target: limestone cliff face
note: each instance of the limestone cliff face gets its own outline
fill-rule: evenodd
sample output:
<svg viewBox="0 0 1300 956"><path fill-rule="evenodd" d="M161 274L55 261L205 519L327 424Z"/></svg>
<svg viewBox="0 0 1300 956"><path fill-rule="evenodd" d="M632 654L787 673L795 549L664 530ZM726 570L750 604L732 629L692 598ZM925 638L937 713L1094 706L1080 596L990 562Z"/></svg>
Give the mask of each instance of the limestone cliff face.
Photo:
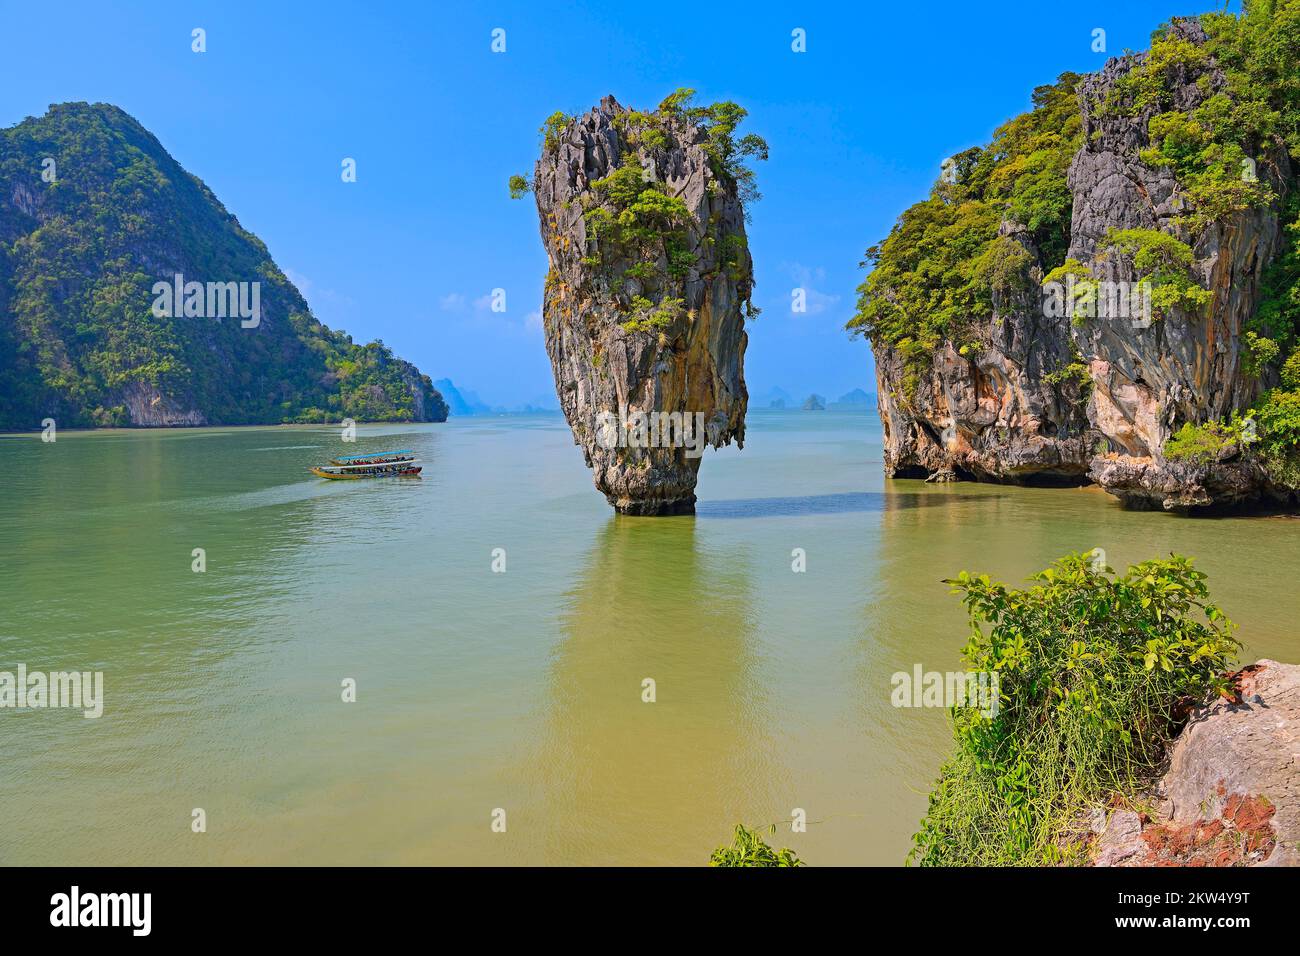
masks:
<svg viewBox="0 0 1300 956"><path fill-rule="evenodd" d="M550 260L543 305L545 340L562 409L599 489L617 511L630 514L657 515L693 512L702 443L718 447L734 441L743 446L747 393L743 377L745 314L753 285L751 261L745 240L744 213L735 183L711 160L704 131L675 115L634 113L607 96L597 107L549 133L533 182L543 242Z"/></svg>
<svg viewBox="0 0 1300 956"><path fill-rule="evenodd" d="M1089 265L1100 280L1136 281L1131 260L1098 253L1099 243L1109 229L1159 229L1193 245L1193 275L1214 296L1207 308L1192 312L1177 309L1150 325L1114 319L1086 322L1073 330L1081 352L1087 357L1093 384L1088 417L1108 441L1109 451L1093 460L1091 474L1095 481L1133 506L1183 507L1236 504L1257 498L1268 490L1261 469L1241 461L1198 467L1164 460L1160 454L1165 442L1181 423L1216 421L1251 404L1265 384L1243 370L1243 331L1258 302L1261 272L1278 252L1281 235L1278 204L1237 213L1208 225L1195 238L1177 220L1186 206L1174 175L1168 169L1153 169L1139 160L1139 151L1149 146L1146 126L1155 108L1133 116L1097 117L1097 109L1117 81L1141 61L1142 54L1119 57L1081 84L1086 140L1069 171L1074 207L1069 256ZM1189 112L1226 85L1222 73L1212 66L1200 72L1184 71L1169 87L1175 109ZM1277 149L1262 158L1257 174L1280 197L1293 181L1285 150ZM1192 21L1176 21L1173 29L1191 42L1204 42L1204 32Z"/></svg>
<svg viewBox="0 0 1300 956"><path fill-rule="evenodd" d="M981 347L964 357L952 342L945 343L919 380L910 380L904 357L894 349L875 347L878 401L884 429L884 454L887 473L896 477L960 478L1013 483L1078 484L1085 482L1094 436L1084 413L1083 394L1078 381L1054 381L1048 377L1072 361L1067 318L1044 316L1036 292L1026 291L1011 295L994 294L994 315L979 328ZM1020 243L1031 256L1024 285L1034 290L1042 277L1037 251L1017 223L1003 223L1002 234Z"/></svg>
<svg viewBox="0 0 1300 956"><path fill-rule="evenodd" d="M1072 207L1067 257L1086 266L1098 282L1137 283L1133 259L1101 245L1110 230L1157 229L1192 246L1192 277L1214 297L1199 312L1172 308L1151 323L1107 316L1078 321L1050 316L1040 292L1044 266L1019 224L1004 221L1001 234L1019 239L1033 255L1023 277L1033 290L1016 299L994 296L995 314L975 330L981 346L965 357L946 341L918 381L897 351L874 342L887 474L903 477L966 477L990 481L1037 483L1094 481L1133 507L1183 508L1239 504L1292 493L1272 486L1261 466L1228 453L1208 466L1165 461L1161 453L1167 438L1183 424L1216 421L1250 405L1272 382L1243 371L1243 327L1259 302L1261 272L1281 248L1280 201L1234 214L1193 233L1180 219L1189 206L1172 171L1147 165L1138 154L1149 146L1148 122L1156 107L1132 116L1101 108L1122 78L1144 61L1145 53L1112 59L1101 72L1082 78L1078 89L1084 136L1067 174ZM1212 64L1174 68L1164 109L1189 111L1226 85L1222 73ZM1296 183L1284 148L1258 157L1258 178L1282 198ZM1174 21L1171 33L1194 44L1206 39L1196 21ZM1078 375L1059 375L1068 365L1078 369Z"/></svg>

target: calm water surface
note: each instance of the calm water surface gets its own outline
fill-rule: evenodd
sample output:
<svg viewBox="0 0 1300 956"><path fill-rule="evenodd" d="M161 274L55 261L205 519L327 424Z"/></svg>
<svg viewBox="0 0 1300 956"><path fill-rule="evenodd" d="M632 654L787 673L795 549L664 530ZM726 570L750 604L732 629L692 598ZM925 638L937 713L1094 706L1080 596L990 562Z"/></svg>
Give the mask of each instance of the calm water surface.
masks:
<svg viewBox="0 0 1300 956"><path fill-rule="evenodd" d="M957 669L966 623L940 579L967 568L1017 582L1064 552L1102 546L1115 566L1176 550L1195 555L1246 644L1244 655L1300 660L1300 527L1286 518L1194 520L1122 512L1103 492L883 481L875 414L754 412L747 447L705 455L696 517L645 519L612 516L559 417L465 419L440 425L363 427L354 446L339 442L337 428L274 428L64 433L51 445L32 435L0 437L0 670L103 670L106 712L96 721L67 710L0 711L0 864L475 864L702 864L738 821L766 825L804 807L812 826L776 837L813 864L901 863L949 739L944 712L890 707L890 675L900 669ZM399 447L415 449L426 464L421 481L322 482L305 471L326 457ZM208 833L190 833L193 807L207 811ZM342 704L340 681L357 680L358 702ZM491 833L491 812L506 808L508 832ZM657 703L641 703L643 678L657 681ZM806 551L807 573L791 573L792 549ZM193 548L206 549L207 573L191 571ZM495 548L506 550L506 573L492 573Z"/></svg>

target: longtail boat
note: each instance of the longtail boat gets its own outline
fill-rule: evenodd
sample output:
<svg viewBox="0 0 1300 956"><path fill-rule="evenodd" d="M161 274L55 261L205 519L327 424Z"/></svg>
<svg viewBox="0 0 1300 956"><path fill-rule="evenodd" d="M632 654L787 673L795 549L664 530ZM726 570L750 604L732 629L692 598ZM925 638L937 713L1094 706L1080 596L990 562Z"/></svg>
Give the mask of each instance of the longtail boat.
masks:
<svg viewBox="0 0 1300 956"><path fill-rule="evenodd" d="M331 459L328 465L311 467L311 472L319 477L332 480L352 480L381 477L419 477L423 468L409 449L365 455L343 457Z"/></svg>

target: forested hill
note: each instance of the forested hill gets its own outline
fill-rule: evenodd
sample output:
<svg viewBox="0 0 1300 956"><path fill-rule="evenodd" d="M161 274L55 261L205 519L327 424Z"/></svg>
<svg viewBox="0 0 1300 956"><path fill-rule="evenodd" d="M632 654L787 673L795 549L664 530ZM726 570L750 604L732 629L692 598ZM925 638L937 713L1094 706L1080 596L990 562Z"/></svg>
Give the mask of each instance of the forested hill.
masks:
<svg viewBox="0 0 1300 956"><path fill-rule="evenodd" d="M110 104L68 103L0 132L0 431L39 428L43 418L54 418L60 427L204 424L258 424L339 421L445 420L448 408L429 378L378 341L363 346L317 322L304 298L275 264L263 242L243 228L204 183L178 165L156 138L125 112ZM179 274L181 296L159 295L158 282L175 289Z"/></svg>

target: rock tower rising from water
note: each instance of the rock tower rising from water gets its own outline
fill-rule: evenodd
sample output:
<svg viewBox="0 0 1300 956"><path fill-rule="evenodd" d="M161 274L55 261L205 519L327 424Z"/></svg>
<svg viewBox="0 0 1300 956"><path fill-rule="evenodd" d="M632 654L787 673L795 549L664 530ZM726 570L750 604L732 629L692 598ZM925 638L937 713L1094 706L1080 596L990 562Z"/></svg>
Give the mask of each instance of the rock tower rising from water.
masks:
<svg viewBox="0 0 1300 956"><path fill-rule="evenodd" d="M697 475L704 446L743 445L747 393L742 372L753 277L745 230L744 200L754 198L752 174L741 162L746 157L765 158L766 146L757 136L732 136L745 111L730 102L694 108L688 91L678 91L651 114L626 108L607 95L596 108L573 118L556 113L543 128L544 142L531 185L516 178L512 190L533 189L549 263L543 306L545 339L561 406L598 488L617 511L638 516L693 513Z"/></svg>

